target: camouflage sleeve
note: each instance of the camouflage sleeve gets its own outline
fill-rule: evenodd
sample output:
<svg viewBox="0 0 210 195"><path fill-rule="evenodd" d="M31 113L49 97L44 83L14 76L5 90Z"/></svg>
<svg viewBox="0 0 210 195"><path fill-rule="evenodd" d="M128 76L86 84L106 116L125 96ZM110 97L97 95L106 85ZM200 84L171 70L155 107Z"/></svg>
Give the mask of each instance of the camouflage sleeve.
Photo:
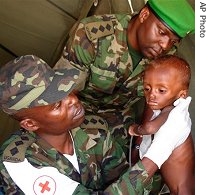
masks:
<svg viewBox="0 0 210 195"><path fill-rule="evenodd" d="M152 183L152 180L148 183L145 182L148 176L147 172L145 171L143 166L141 162L139 162L130 168L115 182L108 187L104 192L105 194L110 195L116 195L120 194L127 195L133 194L134 195L149 195L149 193L151 190L152 186L151 181Z"/></svg>
<svg viewBox="0 0 210 195"><path fill-rule="evenodd" d="M2 191L2 194L13 195L13 194L24 195L24 194L11 178L8 173L6 169L3 164L4 163L0 163L0 171L1 169L0 176L0 195Z"/></svg>
<svg viewBox="0 0 210 195"><path fill-rule="evenodd" d="M95 58L95 50L97 39L93 41L89 40L86 34L85 25L83 22L80 22L77 27L74 34L70 34L70 36L63 50L62 57L60 58L66 59L61 62L58 61L54 67L55 69L62 68L68 68L68 66L73 66L83 71L88 71L89 67L93 62ZM66 61L65 62L65 63L62 62Z"/></svg>
<svg viewBox="0 0 210 195"><path fill-rule="evenodd" d="M148 174L145 169L143 165L140 161L130 168L125 155L121 147L118 143L114 141L110 133L111 132L107 132L106 137L104 140L104 144L103 149L104 154L103 159L105 159L102 164L103 170L104 175L103 175L105 183L109 183L110 185L106 187L106 188L103 193L103 194L112 195L117 195L119 194L128 195L132 194L145 195L149 194L150 191L152 186L151 185L152 180L148 182L146 182L148 177Z"/></svg>
<svg viewBox="0 0 210 195"><path fill-rule="evenodd" d="M95 50L97 39L96 39L93 41L89 40L86 34L85 28L85 24L84 23L80 23L76 31L72 44L66 46L66 51L68 52L68 56L63 55L65 56L64 57L76 64L77 64L82 68L87 67L85 68L89 68L90 64L92 64L95 58Z"/></svg>
<svg viewBox="0 0 210 195"><path fill-rule="evenodd" d="M53 68L56 69L61 69L65 68L69 69L69 68L73 67L79 70L80 72L80 77L79 82L80 82L77 86L77 90L81 90L84 89L85 84L88 79L89 75L89 68L92 63L94 60L95 53L93 43L87 38L83 23L80 23L76 30L75 35L70 36L74 36L72 41L69 43L71 39L67 42L65 47L64 47L62 55Z"/></svg>
<svg viewBox="0 0 210 195"><path fill-rule="evenodd" d="M10 176L5 167L3 163L3 152L10 142L11 143L15 138L15 136L12 136L3 143L0 148L0 195L2 191L2 194L13 195L13 194L24 195L24 194L20 189L15 183Z"/></svg>
<svg viewBox="0 0 210 195"><path fill-rule="evenodd" d="M78 185L78 186L73 195L79 195L81 194L88 195L131 195L129 194L136 195L149 195L150 192L152 187L151 180L149 183L145 183L146 177L147 179L147 174L143 167L141 163L140 162L133 166L134 167L128 169L117 181L113 183L109 186L103 191L94 191L86 188L82 185Z"/></svg>
<svg viewBox="0 0 210 195"><path fill-rule="evenodd" d="M84 186L80 185L76 189L74 194L95 194L116 195L120 194L127 195L134 194L142 195L146 195L150 193L151 187L151 181L147 183L146 182L148 175L143 166L141 162L139 162L134 166L130 169L128 163L121 147L119 144L114 142L111 135L109 131L103 131L103 127L95 136L100 135L100 139L98 140L97 145L94 150L94 154L98 153L97 157L96 157L99 162L102 159L100 174L102 179L100 185L103 191L97 190L92 190L84 188ZM86 129L86 134L90 134L97 131L92 131ZM104 153L101 158L101 152Z"/></svg>

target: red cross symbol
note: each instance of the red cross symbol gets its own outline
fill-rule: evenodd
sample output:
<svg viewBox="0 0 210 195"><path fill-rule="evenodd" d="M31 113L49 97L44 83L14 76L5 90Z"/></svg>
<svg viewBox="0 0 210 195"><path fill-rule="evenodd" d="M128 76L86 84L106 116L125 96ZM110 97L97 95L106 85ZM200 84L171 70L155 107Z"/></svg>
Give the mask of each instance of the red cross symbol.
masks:
<svg viewBox="0 0 210 195"><path fill-rule="evenodd" d="M35 181L33 185L34 194L39 195L54 195L56 190L56 184L55 180L51 177L47 175L41 175L43 176L39 176Z"/></svg>
<svg viewBox="0 0 210 195"><path fill-rule="evenodd" d="M40 183L39 186L42 187L41 193L44 193L46 191L44 190L50 191L50 188L48 187L49 181L46 181L45 184Z"/></svg>

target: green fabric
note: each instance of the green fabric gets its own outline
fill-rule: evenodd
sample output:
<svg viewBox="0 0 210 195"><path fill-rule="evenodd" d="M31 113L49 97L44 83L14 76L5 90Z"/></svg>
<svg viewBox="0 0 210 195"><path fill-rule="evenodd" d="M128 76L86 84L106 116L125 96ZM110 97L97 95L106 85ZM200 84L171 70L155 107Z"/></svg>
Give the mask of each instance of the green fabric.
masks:
<svg viewBox="0 0 210 195"><path fill-rule="evenodd" d="M0 108L5 112L11 115L16 113L21 110L25 108L30 108L38 106L48 105L59 101L66 97L70 93L75 89L76 83L80 75L79 74L80 72L74 68L66 70L53 70L45 61L38 57L34 55L24 55L26 56L21 56L9 62L0 68Z"/></svg>
<svg viewBox="0 0 210 195"><path fill-rule="evenodd" d="M104 127L103 119L96 119L89 116L86 121L87 122L81 126L90 128L75 128L72 132L75 146L75 150L77 157L80 171L80 175L77 171L66 157L57 151L50 145L38 137L33 133L29 133L24 130L18 132L10 137L0 148L0 189L8 195L17 194L24 194L18 186L14 182L7 171L2 161L7 161L6 156L15 149L15 151L23 152L22 156L26 158L35 167L40 168L48 166L54 166L62 174L66 175L68 177L81 183L76 189L74 194L93 194L97 192L100 194L114 195L123 194L128 195L132 194L135 195L148 195L152 187L151 182L145 183L148 175L140 161L134 167L129 168L126 158L120 146L115 141L114 143L109 131ZM25 141L21 144L13 144L18 140L28 140L30 141ZM32 139L33 144L29 144ZM99 123L100 129L97 127Z"/></svg>
<svg viewBox="0 0 210 195"><path fill-rule="evenodd" d="M111 134L115 137L117 141L125 150L126 154L127 154L129 142L129 136L127 130L130 125L134 122L134 112L130 112L131 106L143 96L142 83L140 78L140 74L144 69L145 61L141 62L135 68L133 65L132 58L128 50L127 37L127 33L128 23L133 15L131 14L109 14L103 15L92 16L81 20L79 25L75 33L72 44L67 43L63 52L63 56L53 68L71 68L71 66L77 67L82 72L87 73L87 77L83 80L85 88L78 93L80 99L85 107L86 113L90 114L94 114L103 118L107 121ZM114 28L114 30L110 29L111 35L103 35L103 33L98 33L98 31L108 27ZM88 40L87 33L93 34L95 31L99 36L93 40ZM110 21L114 25L110 26ZM88 28L91 32L86 32ZM100 26L100 29L95 27Z"/></svg>
<svg viewBox="0 0 210 195"><path fill-rule="evenodd" d="M127 31L129 22L136 12L133 14L109 14L92 16L81 20L73 36L73 40L70 45L68 41L65 48L64 47L63 55L53 68L68 68L75 67L86 75L86 78L79 78L83 83L84 88L78 93L79 98L82 102L85 108L86 113L96 115L101 117L107 121L111 134L115 139L123 148L125 153L128 154L130 136L128 133L128 129L131 124L135 122L135 112L132 106L143 97L143 86L141 76L141 74L149 60L143 57L136 66L133 65L132 57L128 49ZM109 35L97 32L107 28L113 33ZM87 34L94 34L94 39L88 39ZM114 28L113 32L110 28ZM113 25L110 25L110 20ZM96 33L98 37L95 36Z"/></svg>
<svg viewBox="0 0 210 195"><path fill-rule="evenodd" d="M179 36L183 38L184 37L188 34L190 33L194 33L195 29L195 13L193 9L187 0L148 0L149 5L152 9L156 16L160 18L166 25L168 27L173 31Z"/></svg>
<svg viewBox="0 0 210 195"><path fill-rule="evenodd" d="M136 67L139 63L140 61L143 57L143 55L142 55L137 51L133 49L129 43L128 44L128 49L132 59L134 69L135 67L136 69Z"/></svg>

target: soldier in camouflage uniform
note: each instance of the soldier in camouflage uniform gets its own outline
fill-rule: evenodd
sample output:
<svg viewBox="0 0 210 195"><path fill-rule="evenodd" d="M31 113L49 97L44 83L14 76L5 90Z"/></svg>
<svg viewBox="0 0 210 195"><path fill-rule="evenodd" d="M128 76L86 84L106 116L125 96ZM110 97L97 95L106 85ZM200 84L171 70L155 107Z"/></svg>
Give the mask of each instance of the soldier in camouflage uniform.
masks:
<svg viewBox="0 0 210 195"><path fill-rule="evenodd" d="M87 113L99 116L106 120L109 126L111 134L115 137L116 141L122 146L127 155L130 138L128 134L128 128L134 121L136 117L132 106L143 96L141 74L148 59L151 59L169 52L174 53L176 44L189 33L194 32L194 12L191 6L184 0L171 1L161 0L149 0L146 5L139 13L129 14L116 14L92 16L81 20L75 29L74 34L70 34L69 40L64 48L62 56L57 63L54 68L64 68L76 67L81 73L81 79L83 82L80 87L80 91L78 95L85 107Z"/></svg>
<svg viewBox="0 0 210 195"><path fill-rule="evenodd" d="M84 117L84 110L82 105L73 91L79 83L78 80L80 74L78 70L73 68L67 70L63 69L54 71L44 61L37 57L32 55L26 55L9 62L0 69L0 108L14 118L19 121L21 129L13 134L9 139L4 142L0 149L0 186L1 192L8 195L17 194L19 195L24 194L30 195L35 194L53 194L57 195L74 194L122 194L126 195L130 194L147 195L151 189L152 176L157 169L156 164L148 158L144 158L133 166L129 168L126 158L121 147L113 141L106 123L102 118L94 116L88 116Z"/></svg>

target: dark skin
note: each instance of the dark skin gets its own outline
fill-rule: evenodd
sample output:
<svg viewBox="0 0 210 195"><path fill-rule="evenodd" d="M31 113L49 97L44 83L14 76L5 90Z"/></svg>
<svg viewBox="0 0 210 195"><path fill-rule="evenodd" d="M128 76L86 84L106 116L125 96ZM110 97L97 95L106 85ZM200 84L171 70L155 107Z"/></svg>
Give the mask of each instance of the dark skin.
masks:
<svg viewBox="0 0 210 195"><path fill-rule="evenodd" d="M73 155L74 151L72 138L69 135L69 130L79 126L83 122L84 118L84 109L81 103L75 94L71 92L71 94L62 100L53 104L24 109L19 112L12 117L19 121L21 127L29 131L33 131L42 138L46 140L50 144L60 152L66 154ZM147 158L143 158L142 163L149 176L147 180L150 180L158 168L154 162Z"/></svg>
<svg viewBox="0 0 210 195"><path fill-rule="evenodd" d="M128 32L128 41L131 46L140 53L144 55L146 57L150 59L157 58L155 57L163 55L166 53L176 44L180 42L180 38L177 36L172 32L160 21L155 16L146 5L139 13L139 14L132 18L130 22L129 21ZM137 143L141 141L141 137L138 137L136 141Z"/></svg>
<svg viewBox="0 0 210 195"><path fill-rule="evenodd" d="M154 14L150 11L148 7L144 7L140 12L138 15L131 19L131 20L128 27L128 41L133 48L138 51L146 57L150 59L156 58L156 57L164 54L170 50L174 45L180 42L180 38L170 31L161 21L156 18Z"/></svg>
<svg viewBox="0 0 210 195"><path fill-rule="evenodd" d="M16 114L14 118L18 118L20 122L20 126L29 131L34 131L38 135L44 139L62 153L73 155L73 143L69 134L69 130L70 130L78 126L83 122L84 118L84 109L77 97L77 96L72 93L62 100L53 104L42 106L34 107L29 109L25 109Z"/></svg>
<svg viewBox="0 0 210 195"><path fill-rule="evenodd" d="M129 21L128 32L128 41L131 46L140 53L144 55L146 57L150 59L155 58L158 56L164 55L166 53L176 44L180 42L180 38L177 36L166 27L163 23L159 21L149 9L149 8L145 6L139 13L139 14L132 18L130 22ZM141 141L141 137L138 137L137 143Z"/></svg>
<svg viewBox="0 0 210 195"><path fill-rule="evenodd" d="M128 29L128 41L132 47L138 51L146 57L152 59L165 54L171 49L173 45L180 42L180 38L173 33L161 22L155 16L147 7L144 7L137 16L134 17L129 24ZM185 192L183 195L193 194L190 192L186 192L185 188L186 185L181 185L181 180L177 179L176 181L170 180L170 177L167 177L167 171L163 171L163 176L166 178L166 182L170 188L172 194L177 194L181 195L182 194L181 190ZM167 118L169 111L162 113L158 120L157 125L149 124L151 128L152 127L156 128L158 126L160 127L164 122ZM181 178L186 177L182 175L188 175L188 173L194 169L191 168L182 174L181 174L176 178ZM186 148L188 147L188 143L192 145L192 138L188 138L190 141L185 142L183 147ZM189 164L189 167L193 167L192 163L195 161L186 160L186 163ZM135 141L136 143L140 143L143 137L139 136ZM171 156L175 156L172 158L176 158L177 152L173 152ZM168 163L172 165L170 158L164 163L166 164ZM167 165L162 167L161 171L165 169L166 166L168 171L169 170ZM138 155L138 151L133 151L135 154ZM150 133L155 130L150 129ZM192 181L193 176L189 179ZM193 150L189 151L191 154ZM147 127L143 127L144 130ZM169 110L173 108L168 108ZM139 126L137 124L136 128ZM145 123L142 124L145 125ZM177 177L177 171L176 174ZM149 112L151 111L146 111ZM148 122L147 125L148 126Z"/></svg>
<svg viewBox="0 0 210 195"><path fill-rule="evenodd" d="M166 183L171 191L171 195L194 195L195 193L195 171L194 173L195 165L195 156L193 139L191 134L190 134L186 141L175 149L172 153L167 161L162 165L161 169L161 173ZM173 167L173 169L170 168Z"/></svg>
<svg viewBox="0 0 210 195"><path fill-rule="evenodd" d="M180 74L177 70L172 67L172 64L168 64L167 66L154 69L155 68L149 68L149 70L145 72L143 82L144 89L144 93L147 104L147 108L144 120L140 126L136 124L132 125L129 130L129 133L136 136L150 134L155 134L161 126L166 121L168 116L170 112L173 108L173 102L180 97L186 97L188 89L182 83L180 79ZM195 179L194 170L194 156L194 145L191 133L184 143L177 147L163 165L162 165L160 170L162 175L165 182L168 186L172 195L194 195L195 190L194 188L195 184L194 177ZM156 118L150 121L151 117L153 114L153 110L161 110L160 115ZM138 150L134 149L132 152L134 163L139 157ZM142 137L140 136L135 141L135 143L141 143Z"/></svg>

